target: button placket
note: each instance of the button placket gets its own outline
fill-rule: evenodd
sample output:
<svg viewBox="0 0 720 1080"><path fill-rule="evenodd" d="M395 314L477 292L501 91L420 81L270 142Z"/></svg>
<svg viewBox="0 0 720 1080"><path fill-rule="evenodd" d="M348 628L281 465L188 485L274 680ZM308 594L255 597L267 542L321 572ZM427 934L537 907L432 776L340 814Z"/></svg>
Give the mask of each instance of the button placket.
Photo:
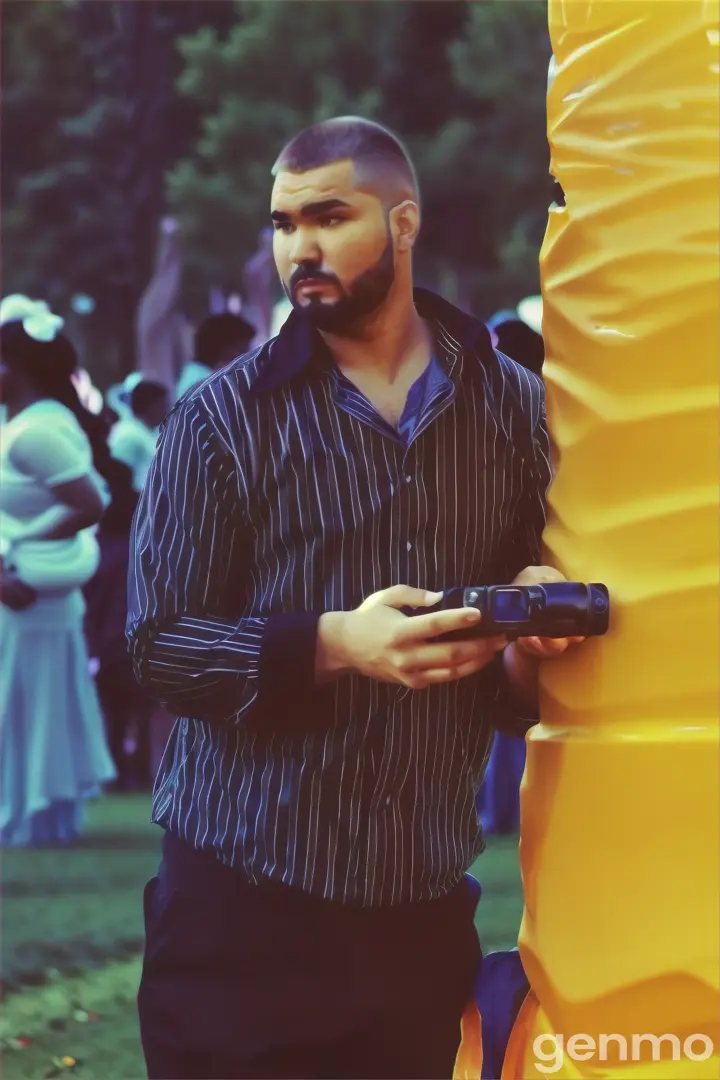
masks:
<svg viewBox="0 0 720 1080"><path fill-rule="evenodd" d="M416 548L418 533L417 509L413 507L415 493L409 488L415 479L414 473L418 466L418 449L417 444L414 440L405 449L401 464L400 475L404 497L404 518L405 550L408 555Z"/></svg>

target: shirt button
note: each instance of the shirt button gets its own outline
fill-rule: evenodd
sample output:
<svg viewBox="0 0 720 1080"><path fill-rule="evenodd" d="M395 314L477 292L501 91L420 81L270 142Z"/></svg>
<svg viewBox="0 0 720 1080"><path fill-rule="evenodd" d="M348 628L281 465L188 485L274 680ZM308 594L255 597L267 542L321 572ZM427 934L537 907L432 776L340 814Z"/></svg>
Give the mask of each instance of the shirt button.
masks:
<svg viewBox="0 0 720 1080"><path fill-rule="evenodd" d="M406 475L405 477L405 481L408 483L411 483L413 479L414 478L410 475Z"/></svg>
<svg viewBox="0 0 720 1080"><path fill-rule="evenodd" d="M406 545L406 548L408 552L412 550L412 543L408 541Z"/></svg>
<svg viewBox="0 0 720 1080"><path fill-rule="evenodd" d="M391 805L392 799L391 795L387 795L385 802L387 808Z"/></svg>

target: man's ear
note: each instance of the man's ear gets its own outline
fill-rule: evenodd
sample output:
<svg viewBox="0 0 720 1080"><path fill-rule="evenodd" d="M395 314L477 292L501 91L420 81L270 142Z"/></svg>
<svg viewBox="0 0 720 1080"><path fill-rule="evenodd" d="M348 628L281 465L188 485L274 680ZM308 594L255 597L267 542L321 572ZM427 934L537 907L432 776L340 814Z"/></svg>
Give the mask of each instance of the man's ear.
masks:
<svg viewBox="0 0 720 1080"><path fill-rule="evenodd" d="M417 203L408 199L390 209L389 218L391 233L395 241L396 249L400 252L410 252L416 242L420 227L420 213Z"/></svg>

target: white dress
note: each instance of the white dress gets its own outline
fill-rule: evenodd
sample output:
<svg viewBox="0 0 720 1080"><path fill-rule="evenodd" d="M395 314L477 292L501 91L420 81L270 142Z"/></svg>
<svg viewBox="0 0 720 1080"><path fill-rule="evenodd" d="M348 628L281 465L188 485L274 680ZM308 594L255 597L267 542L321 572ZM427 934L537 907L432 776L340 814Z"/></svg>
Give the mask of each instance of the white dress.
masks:
<svg viewBox="0 0 720 1080"><path fill-rule="evenodd" d="M19 542L5 561L25 569L28 582L39 590L35 604L18 613L0 604L0 840L6 846L70 842L80 831L83 802L116 776L105 735L103 720L89 666L83 630L84 598L78 582L78 567L90 575L96 562L95 540L88 530L69 540ZM72 413L56 401L42 399L0 427L0 528L4 542L15 540L24 524L58 504L53 487L88 475L96 479L89 442ZM12 447L22 435L23 464L32 466L32 474L19 471L11 459ZM63 567L69 567L68 584L63 587Z"/></svg>

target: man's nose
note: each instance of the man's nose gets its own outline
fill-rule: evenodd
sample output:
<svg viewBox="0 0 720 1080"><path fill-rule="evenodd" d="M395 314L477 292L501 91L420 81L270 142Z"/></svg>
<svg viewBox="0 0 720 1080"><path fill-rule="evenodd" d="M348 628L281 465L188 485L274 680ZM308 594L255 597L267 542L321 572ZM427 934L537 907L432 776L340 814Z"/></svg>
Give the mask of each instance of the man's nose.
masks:
<svg viewBox="0 0 720 1080"><path fill-rule="evenodd" d="M305 263L313 265L317 265L321 260L321 254L319 246L313 234L308 231L298 229L293 238L293 243L290 254L291 261L295 266L299 266Z"/></svg>

